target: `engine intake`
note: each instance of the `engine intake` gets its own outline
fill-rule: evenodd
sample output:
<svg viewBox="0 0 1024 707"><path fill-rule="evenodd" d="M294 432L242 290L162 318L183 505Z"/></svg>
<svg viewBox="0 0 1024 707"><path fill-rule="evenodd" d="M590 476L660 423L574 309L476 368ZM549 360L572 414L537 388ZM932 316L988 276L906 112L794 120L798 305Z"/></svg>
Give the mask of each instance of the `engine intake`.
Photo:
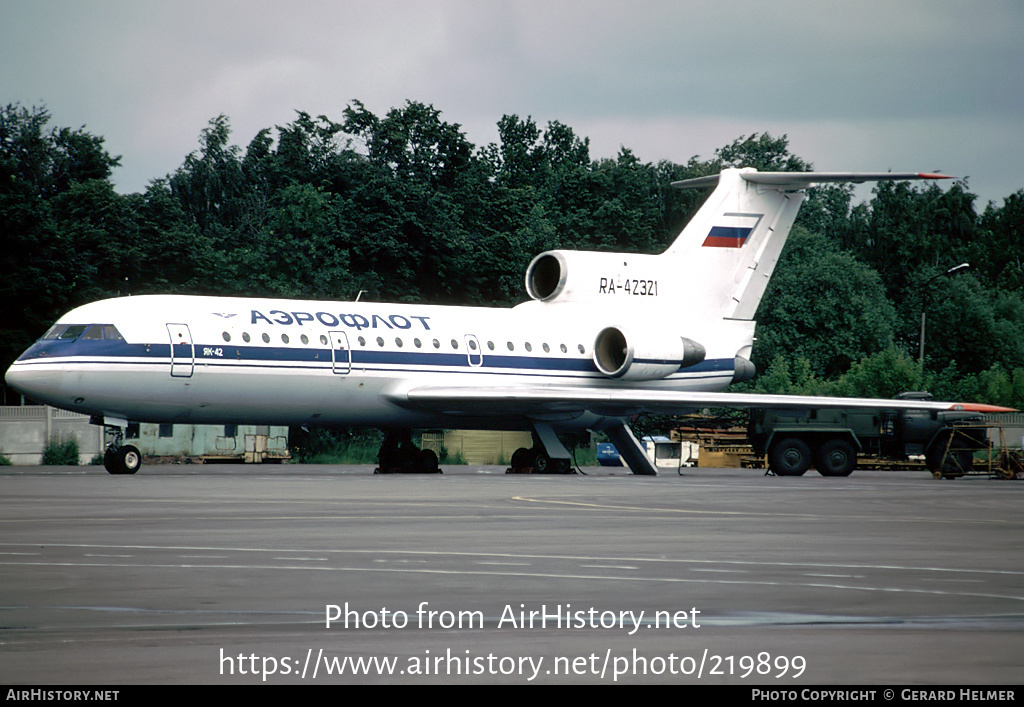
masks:
<svg viewBox="0 0 1024 707"><path fill-rule="evenodd" d="M525 275L526 291L533 300L548 303L583 302L626 302L635 297L656 303L675 301L678 294L675 283L679 279L669 261L654 255L561 250L542 252L530 262Z"/></svg>
<svg viewBox="0 0 1024 707"><path fill-rule="evenodd" d="M565 286L567 278L567 265L564 257L558 251L549 251L536 256L528 267L526 278L526 285L529 296L536 300L545 301L555 298L561 293Z"/></svg>
<svg viewBox="0 0 1024 707"><path fill-rule="evenodd" d="M663 378L682 368L693 366L703 361L707 350L700 344L684 337L668 335L647 335L635 338L628 337L621 328L613 326L602 330L595 340L593 357L598 370L606 376L627 380L651 380Z"/></svg>

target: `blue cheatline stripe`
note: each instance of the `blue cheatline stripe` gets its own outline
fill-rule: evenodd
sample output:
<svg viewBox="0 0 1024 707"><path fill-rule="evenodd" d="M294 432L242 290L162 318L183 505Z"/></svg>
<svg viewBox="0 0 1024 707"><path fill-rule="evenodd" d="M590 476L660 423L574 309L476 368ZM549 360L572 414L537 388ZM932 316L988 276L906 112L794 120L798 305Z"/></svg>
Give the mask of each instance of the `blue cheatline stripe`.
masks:
<svg viewBox="0 0 1024 707"><path fill-rule="evenodd" d="M571 358L505 355L491 353L482 355L482 365L471 365L465 352L384 351L361 349L351 349L351 367L369 367L375 370L459 371L504 374L528 373L533 375L584 374L600 374L591 358ZM71 362L114 363L128 359L145 361L144 365L170 365L170 344L133 344L111 341L78 340L69 342L37 342L18 361L47 363L62 359ZM250 366L266 368L297 368L313 370L330 370L332 366L331 349L300 347L238 346L229 345L209 347L196 344L195 366ZM681 369L678 373L722 375L733 370L733 361L729 359L712 359ZM186 345L176 345L174 359L177 364L186 365L191 359ZM221 350L222 356L203 355L204 349ZM472 360L480 361L480 353L475 353ZM655 363L674 363L669 361Z"/></svg>

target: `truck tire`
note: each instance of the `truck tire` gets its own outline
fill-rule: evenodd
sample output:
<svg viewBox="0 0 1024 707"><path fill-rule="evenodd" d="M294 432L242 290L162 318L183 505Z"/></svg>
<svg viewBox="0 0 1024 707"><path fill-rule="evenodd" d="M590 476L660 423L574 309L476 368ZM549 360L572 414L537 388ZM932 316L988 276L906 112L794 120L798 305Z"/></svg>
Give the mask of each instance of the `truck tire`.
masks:
<svg viewBox="0 0 1024 707"><path fill-rule="evenodd" d="M771 469L778 476L801 476L810 468L811 460L811 452L807 443L800 438L784 438L774 445L770 454Z"/></svg>
<svg viewBox="0 0 1024 707"><path fill-rule="evenodd" d="M856 452L852 444L843 439L831 439L824 442L817 451L815 465L820 475L828 477L842 477L849 476L855 468L857 459Z"/></svg>

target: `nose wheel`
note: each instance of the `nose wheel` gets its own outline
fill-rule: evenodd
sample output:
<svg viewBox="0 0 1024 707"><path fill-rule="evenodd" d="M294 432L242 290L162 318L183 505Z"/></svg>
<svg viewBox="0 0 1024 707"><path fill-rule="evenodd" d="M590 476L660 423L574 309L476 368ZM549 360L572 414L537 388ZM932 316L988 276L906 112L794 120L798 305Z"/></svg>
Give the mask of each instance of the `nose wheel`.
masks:
<svg viewBox="0 0 1024 707"><path fill-rule="evenodd" d="M109 473L114 474L135 474L141 466L142 457L140 451L132 445L125 445L117 448L108 448L104 454L104 466Z"/></svg>
<svg viewBox="0 0 1024 707"><path fill-rule="evenodd" d="M135 474L142 465L142 454L135 446L122 444L124 435L123 429L119 427L105 427L105 433L114 437L108 445L104 454L104 468L111 474Z"/></svg>

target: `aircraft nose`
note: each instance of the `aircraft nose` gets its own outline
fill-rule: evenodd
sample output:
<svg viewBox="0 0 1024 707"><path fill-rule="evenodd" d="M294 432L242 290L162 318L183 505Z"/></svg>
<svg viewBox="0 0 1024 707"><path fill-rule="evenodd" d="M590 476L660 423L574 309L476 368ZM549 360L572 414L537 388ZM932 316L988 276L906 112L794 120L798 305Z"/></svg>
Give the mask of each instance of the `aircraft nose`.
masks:
<svg viewBox="0 0 1024 707"><path fill-rule="evenodd" d="M23 368L20 364L14 362L7 370L5 374L5 380L8 385L24 393L23 387L26 379Z"/></svg>
<svg viewBox="0 0 1024 707"><path fill-rule="evenodd" d="M43 402L50 402L56 395L61 383L62 376L57 372L40 370L38 366L34 366L16 361L5 373L6 383L11 387L36 401Z"/></svg>

